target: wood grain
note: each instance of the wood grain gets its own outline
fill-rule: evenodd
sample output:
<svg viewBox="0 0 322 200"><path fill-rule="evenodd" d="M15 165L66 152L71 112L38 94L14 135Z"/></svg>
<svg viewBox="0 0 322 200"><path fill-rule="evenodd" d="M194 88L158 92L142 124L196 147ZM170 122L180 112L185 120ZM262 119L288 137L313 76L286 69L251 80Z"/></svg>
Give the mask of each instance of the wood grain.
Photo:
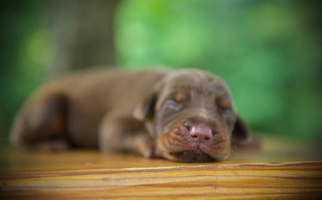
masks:
<svg viewBox="0 0 322 200"><path fill-rule="evenodd" d="M302 145L278 139L264 138L264 148L259 152L236 152L228 161L213 163L178 163L160 159L149 160L135 155L113 154L102 154L95 151L76 151L52 154L44 153L28 153L7 148L1 148L0 171L0 199L129 199L322 199L322 163L319 152L310 145Z"/></svg>

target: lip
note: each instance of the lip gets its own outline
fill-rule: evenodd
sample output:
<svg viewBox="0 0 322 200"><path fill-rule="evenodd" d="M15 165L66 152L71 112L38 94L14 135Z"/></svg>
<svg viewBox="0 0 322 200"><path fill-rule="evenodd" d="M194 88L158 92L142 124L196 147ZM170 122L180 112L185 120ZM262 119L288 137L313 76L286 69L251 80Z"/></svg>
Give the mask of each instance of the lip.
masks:
<svg viewBox="0 0 322 200"><path fill-rule="evenodd" d="M199 143L193 142L192 142L188 144L183 147L180 148L180 150L170 152L172 153L176 153L184 151L196 150L200 149L201 151Z"/></svg>
<svg viewBox="0 0 322 200"><path fill-rule="evenodd" d="M219 161L226 160L230 155L230 150L229 152L225 154L226 153L221 154L223 153L218 153L218 148L217 150L217 154L218 155L214 156L214 150L209 147L208 145L204 144L200 144L199 149L206 154L215 159ZM219 150L219 151L223 152L220 150Z"/></svg>
<svg viewBox="0 0 322 200"><path fill-rule="evenodd" d="M194 141L193 145L190 146L194 148L188 149L191 150L199 150L210 156L211 156L210 151L211 153L211 148L206 144L195 142Z"/></svg>
<svg viewBox="0 0 322 200"><path fill-rule="evenodd" d="M199 149L208 154L208 152L212 151L211 150L208 145L204 144L201 143L198 147Z"/></svg>

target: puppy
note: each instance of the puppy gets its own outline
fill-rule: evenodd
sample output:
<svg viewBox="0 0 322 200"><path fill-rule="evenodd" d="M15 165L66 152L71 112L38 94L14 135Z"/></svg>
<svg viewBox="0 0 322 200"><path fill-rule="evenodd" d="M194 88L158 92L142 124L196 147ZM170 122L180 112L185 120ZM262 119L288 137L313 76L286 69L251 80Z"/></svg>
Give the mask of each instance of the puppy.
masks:
<svg viewBox="0 0 322 200"><path fill-rule="evenodd" d="M98 148L103 152L117 151L134 152L139 153L146 157L162 157L173 161L186 162L204 162L225 160L230 156L232 144L241 145L249 142L250 135L247 126L237 115L232 106L232 98L226 85L220 78L204 71L193 69L185 69L176 71L151 70L135 72L124 72L120 70L105 70L79 73L50 83L41 88L26 104L17 116L10 136L13 144L29 150L61 151L76 147L89 148Z"/></svg>

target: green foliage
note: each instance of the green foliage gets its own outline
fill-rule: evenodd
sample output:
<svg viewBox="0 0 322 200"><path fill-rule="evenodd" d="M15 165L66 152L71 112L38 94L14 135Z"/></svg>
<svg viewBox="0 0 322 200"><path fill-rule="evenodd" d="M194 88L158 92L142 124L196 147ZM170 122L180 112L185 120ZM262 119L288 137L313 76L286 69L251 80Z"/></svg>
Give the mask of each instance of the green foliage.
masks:
<svg viewBox="0 0 322 200"><path fill-rule="evenodd" d="M315 30L309 30L306 21L311 13L302 11L300 6L293 1L216 1L178 0L174 1L158 0L133 0L124 2L119 12L117 20L117 40L119 55L119 62L128 68L146 68L154 64L162 63L181 68L194 67L211 71L223 77L231 88L239 113L257 130L311 139L321 128L318 122L321 118L320 113L316 111L321 105L322 99L321 94L318 90L317 62L321 60L314 52L321 52L321 47L312 45L316 39L309 34Z"/></svg>
<svg viewBox="0 0 322 200"><path fill-rule="evenodd" d="M0 61L0 127L0 139L6 138L14 116L23 103L30 94L41 82L45 80L45 74L46 66L48 63L50 51L48 37L49 39L48 32L44 23L42 4L38 1L33 0L29 1L10 0L10 1L1 1L1 19L0 23L4 30L2 33Z"/></svg>
<svg viewBox="0 0 322 200"><path fill-rule="evenodd" d="M254 130L295 137L301 139L322 139L319 135L322 129L320 121L321 117L322 95L320 91L321 81L321 42L320 38L321 16L318 1L282 0L266 0L260 1L250 0L123 0L117 13L116 22L116 41L119 63L129 69L145 69L157 64L163 64L173 66L177 68L198 68L210 71L223 77L231 89L234 97L237 110L250 124ZM26 1L10 0L3 0L1 8L1 27L7 27L1 32L2 40L0 77L0 130L7 133L14 114L22 104L29 94L44 80L51 53L51 48L49 39L50 31L44 20L46 15L43 5L43 1L35 0Z"/></svg>

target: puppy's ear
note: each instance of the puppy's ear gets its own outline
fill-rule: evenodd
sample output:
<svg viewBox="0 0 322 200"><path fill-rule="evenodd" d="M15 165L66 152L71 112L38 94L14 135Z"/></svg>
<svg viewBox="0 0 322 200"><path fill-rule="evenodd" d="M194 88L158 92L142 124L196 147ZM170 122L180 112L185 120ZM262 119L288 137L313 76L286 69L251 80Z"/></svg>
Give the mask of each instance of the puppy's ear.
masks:
<svg viewBox="0 0 322 200"><path fill-rule="evenodd" d="M133 115L135 119L142 121L153 117L155 110L155 106L157 99L157 94L155 93L151 93L153 94L148 95L145 99L136 106L133 112Z"/></svg>
<svg viewBox="0 0 322 200"><path fill-rule="evenodd" d="M251 137L249 129L245 122L238 116L237 115L237 119L234 126L232 134L232 142L233 144L242 145L248 143L251 139Z"/></svg>

